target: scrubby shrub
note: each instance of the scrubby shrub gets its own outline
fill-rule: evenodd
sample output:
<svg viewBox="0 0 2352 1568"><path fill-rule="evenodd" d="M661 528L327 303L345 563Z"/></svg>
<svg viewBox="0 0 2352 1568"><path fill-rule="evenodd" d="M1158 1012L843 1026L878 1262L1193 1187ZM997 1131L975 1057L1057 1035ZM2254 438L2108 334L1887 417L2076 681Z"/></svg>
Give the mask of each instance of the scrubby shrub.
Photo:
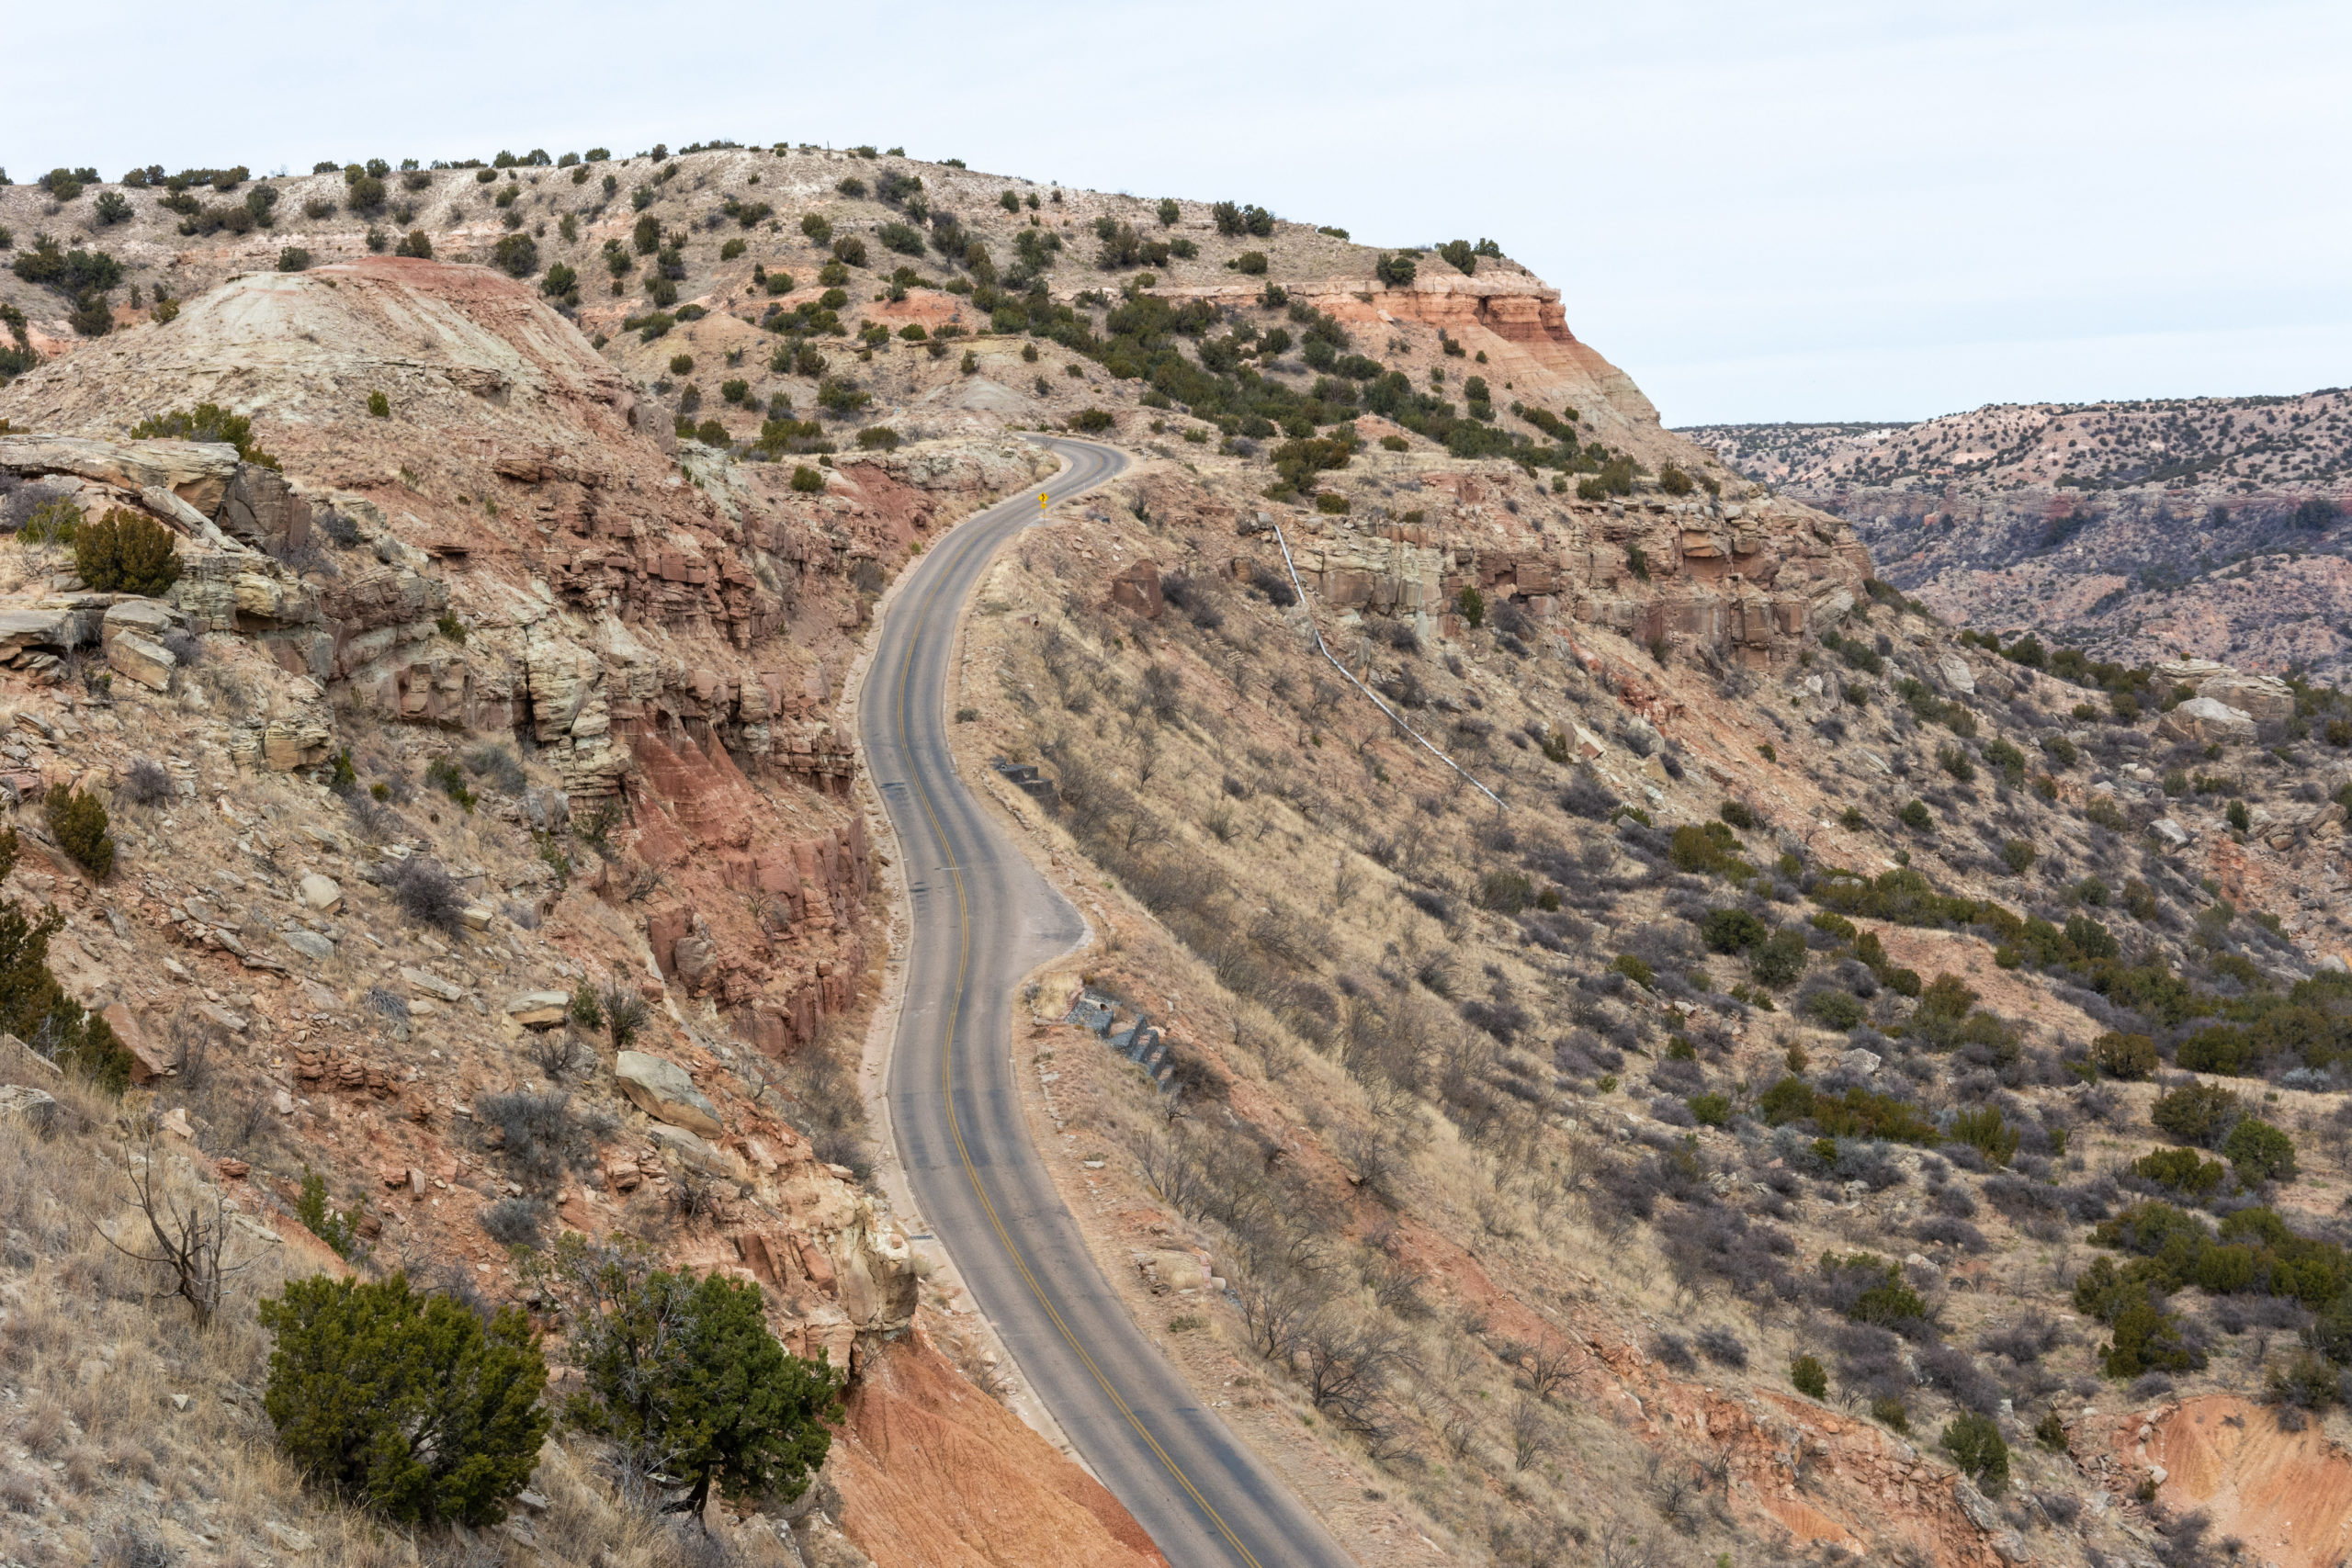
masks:
<svg viewBox="0 0 2352 1568"><path fill-rule="evenodd" d="M383 878L383 886L409 919L455 934L462 926L462 905L453 881L436 861L422 856L413 856L398 863Z"/></svg>
<svg viewBox="0 0 2352 1568"><path fill-rule="evenodd" d="M1744 952L1768 940L1772 933L1772 928L1761 919L1745 909L1726 908L1709 910L1700 922L1700 936L1713 952L1732 953Z"/></svg>
<svg viewBox="0 0 2352 1568"><path fill-rule="evenodd" d="M1748 963L1751 976L1758 984L1775 989L1785 989L1802 976L1805 965L1806 949L1803 934L1793 928L1784 928L1749 951Z"/></svg>
<svg viewBox="0 0 2352 1568"><path fill-rule="evenodd" d="M311 254L302 247L288 246L281 250L276 265L277 270L282 273L294 273L307 270L311 264Z"/></svg>
<svg viewBox="0 0 2352 1568"><path fill-rule="evenodd" d="M2201 1159L2192 1149L2174 1148L2154 1151L2133 1162L2130 1169L2134 1176L2166 1186L2192 1198L2202 1198L2217 1189L2226 1174L2223 1166L2218 1161Z"/></svg>
<svg viewBox="0 0 2352 1568"><path fill-rule="evenodd" d="M251 416L235 414L217 404L203 401L191 410L175 411L139 421L130 432L132 439L169 439L232 445L242 460L274 469L281 468L279 460L261 448L253 432Z"/></svg>
<svg viewBox="0 0 2352 1568"><path fill-rule="evenodd" d="M806 465L797 465L789 484L794 491L803 493L821 493L826 488L825 479L820 469Z"/></svg>
<svg viewBox="0 0 2352 1568"><path fill-rule="evenodd" d="M357 1247L359 1235L356 1223L348 1212L335 1210L330 1205L324 1178L305 1168L296 1206L296 1216L300 1223L340 1257L349 1259Z"/></svg>
<svg viewBox="0 0 2352 1568"><path fill-rule="evenodd" d="M1798 1392L1815 1400L1826 1399L1827 1393L1827 1380L1825 1368L1816 1357L1809 1353L1800 1355L1792 1362L1790 1380Z"/></svg>
<svg viewBox="0 0 2352 1568"><path fill-rule="evenodd" d="M1956 1465L1987 1495L1998 1495L2007 1489L2009 1477L2008 1450L1994 1419L1969 1410L1956 1415L1941 1434L1940 1446L1951 1456Z"/></svg>
<svg viewBox="0 0 2352 1568"><path fill-rule="evenodd" d="M112 871L117 849L110 835L107 812L95 795L76 790L51 790L44 796L44 811L50 829L71 858L95 878L102 880Z"/></svg>
<svg viewBox="0 0 2352 1568"><path fill-rule="evenodd" d="M699 1516L715 1489L732 1501L769 1496L786 1504L801 1495L830 1449L830 1426L840 1419L842 1375L823 1359L805 1360L787 1352L767 1326L760 1286L719 1274L654 1269L643 1250L594 1247L571 1235L559 1244L552 1272L572 1284L566 1353L582 1374L582 1388L566 1403L565 1418L584 1430L615 1439L667 1489L683 1491L663 1509Z"/></svg>
<svg viewBox="0 0 2352 1568"><path fill-rule="evenodd" d="M571 1110L569 1094L560 1091L518 1090L478 1095L474 1102L474 1124L495 1137L498 1148L516 1172L537 1185L551 1185L559 1179L569 1158L582 1145L582 1127Z"/></svg>
<svg viewBox="0 0 2352 1568"><path fill-rule="evenodd" d="M650 1018L650 1009L643 996L616 973L609 977L597 998L608 1041L614 1051L628 1049Z"/></svg>
<svg viewBox="0 0 2352 1568"><path fill-rule="evenodd" d="M1823 989L1805 998L1804 1010L1826 1027L1841 1032L1852 1029L1862 1021L1865 1010L1860 1001L1848 992L1840 989Z"/></svg>
<svg viewBox="0 0 2352 1568"><path fill-rule="evenodd" d="M2144 1289L2127 1295L2112 1315L2110 1344L2100 1354L2106 1374L2119 1380L2133 1380L2151 1371L2185 1371L2204 1367L2206 1357L2182 1340L2178 1320L2151 1301Z"/></svg>
<svg viewBox="0 0 2352 1568"><path fill-rule="evenodd" d="M502 1245L537 1247L542 1240L543 1212L540 1205L527 1199L510 1197L483 1207L479 1217L484 1233Z"/></svg>
<svg viewBox="0 0 2352 1568"><path fill-rule="evenodd" d="M2159 1059L2154 1041L2147 1035L2109 1031L2097 1038L2091 1046L2091 1059L2095 1066L2108 1077L2127 1080L2143 1079L2155 1070Z"/></svg>
<svg viewBox="0 0 2352 1568"><path fill-rule="evenodd" d="M126 773L121 789L135 805L155 806L172 797L174 790L169 774L162 765L150 758L141 757L133 760Z"/></svg>
<svg viewBox="0 0 2352 1568"><path fill-rule="evenodd" d="M1951 1132L1952 1141L1974 1147L1996 1166L2006 1166L2019 1145L2021 1134L2006 1124L2002 1113L1997 1108L1987 1106L1961 1111L1956 1116Z"/></svg>
<svg viewBox="0 0 2352 1568"><path fill-rule="evenodd" d="M450 1296L420 1294L397 1275L376 1284L319 1276L288 1283L282 1296L259 1303L259 1320L277 1336L264 1404L288 1459L314 1481L401 1524L494 1525L529 1481L552 1417L537 1408L547 1380L547 1367L526 1316L516 1307L503 1308L488 1324Z"/></svg>
<svg viewBox="0 0 2352 1568"><path fill-rule="evenodd" d="M2250 1116L2238 1121L2223 1141L2219 1152L2231 1163L2241 1181L2250 1186L2268 1181L2292 1181L2297 1174L2294 1145L2287 1134L2266 1121Z"/></svg>
<svg viewBox="0 0 2352 1568"><path fill-rule="evenodd" d="M69 501L60 498L43 502L36 506L17 531L16 536L19 543L29 545L72 545L76 541L85 520L85 514L81 508Z"/></svg>
<svg viewBox="0 0 2352 1568"><path fill-rule="evenodd" d="M2207 1148L2219 1147L2245 1111L2238 1096L2226 1089L2191 1082L2159 1096L2151 1108L2152 1124L2178 1142Z"/></svg>
<svg viewBox="0 0 2352 1568"><path fill-rule="evenodd" d="M872 426L859 430L855 441L862 450L894 451L901 444L901 437L896 430L888 426Z"/></svg>
<svg viewBox="0 0 2352 1568"><path fill-rule="evenodd" d="M504 235L497 241L492 249L492 262L502 270L517 278L526 277L538 269L538 255L537 243L531 235L517 232Z"/></svg>
<svg viewBox="0 0 2352 1568"><path fill-rule="evenodd" d="M433 259L433 251L429 237L422 229L412 229L399 243L394 251L394 255L417 259Z"/></svg>
<svg viewBox="0 0 2352 1568"><path fill-rule="evenodd" d="M1236 256L1229 265L1236 270L1250 276L1263 276L1268 270L1268 259L1262 252L1246 251Z"/></svg>
<svg viewBox="0 0 2352 1568"><path fill-rule="evenodd" d="M182 572L173 531L141 513L116 508L80 529L74 541L76 570L85 584L94 591L158 596L167 592Z"/></svg>
<svg viewBox="0 0 2352 1568"><path fill-rule="evenodd" d="M1901 1265L1863 1252L1842 1256L1826 1252L1821 1257L1819 1268L1827 1303L1854 1322L1887 1327L1926 1317L1926 1302L1903 1278Z"/></svg>
<svg viewBox="0 0 2352 1568"><path fill-rule="evenodd" d="M1640 957L1631 953L1621 953L1611 961L1610 968L1646 989L1653 988L1655 982L1655 975L1651 965Z"/></svg>

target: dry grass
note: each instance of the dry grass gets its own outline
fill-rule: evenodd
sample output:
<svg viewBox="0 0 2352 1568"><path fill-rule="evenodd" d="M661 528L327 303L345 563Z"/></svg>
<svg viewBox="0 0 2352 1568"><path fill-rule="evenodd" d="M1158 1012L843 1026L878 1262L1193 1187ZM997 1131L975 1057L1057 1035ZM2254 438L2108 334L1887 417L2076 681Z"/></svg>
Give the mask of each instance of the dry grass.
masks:
<svg viewBox="0 0 2352 1568"><path fill-rule="evenodd" d="M2081 1254L1986 1204L1973 1213L1984 1250L1954 1252L1916 1235L1942 1161L1860 1195L1810 1177L1778 1198L1754 1186L1780 1161L1763 1129L1691 1132L1715 1195L1659 1196L1646 1219L1627 1213L1622 1186L1682 1141L1648 1114L1653 1099L1720 1089L1747 1113L1800 1043L1821 1073L1848 1043L1781 1002L1777 1013L1732 1008L1714 991L1746 977L1741 961L1702 948L1688 910L1739 900L1721 881L1674 874L1656 843L1551 804L1574 774L1534 743L1571 720L1608 737L1623 723L1614 697L1566 661L1419 654L1349 631L1378 671L1413 663L1430 705L1411 710L1517 802L1504 820L1445 786L1218 569L1232 539L1123 517L1035 535L998 564L979 597L1010 612L974 618L958 702L985 719L957 731L974 752L1045 762L1065 795L1052 817L1012 800L1100 934L1083 970L1090 983L1153 1015L1209 1069L1180 1107L1082 1037L1037 1040L1059 1134L1125 1151L1069 1196L1122 1226L1104 1245L1200 1247L1253 1299L1295 1275L1340 1326L1399 1335L1405 1349L1363 1407L1327 1396L1304 1331L1269 1359L1250 1317L1213 1303L1210 1355L1187 1352L1193 1374L1231 1388L1236 1409L1284 1414L1365 1482L1411 1497L1463 1561L1569 1561L1654 1531L1701 1558L1759 1544L1728 1518L1708 1452L1627 1431L1623 1392L1653 1388L1594 1366L1554 1387L1549 1413L1521 1403L1530 1377L1511 1346L1544 1337L1611 1348L1654 1345L1661 1325L1747 1357L1744 1370L1713 1359L1666 1375L1686 1383L1786 1393L1792 1356L1832 1353L1842 1325L1803 1288L1821 1251L1932 1252L1945 1280L1927 1287L1946 1345L1964 1348L2036 1300L2058 1306ZM1784 1247L1791 1300L1692 1256L1683 1222L1731 1211ZM1102 610L1084 585L1123 561L1195 558L1186 599L1155 626ZM2094 1370L2086 1346L2069 1340L2037 1369L1979 1363L2023 1413ZM1537 867L1566 904L1548 934L1488 908L1488 871ZM1799 733L1779 742L1790 785L1841 789L1842 741ZM2144 1149L2144 1084L2121 1091L2132 1133L2113 1148L2091 1128L2049 1179L2085 1181L2086 1164ZM2042 1052L2086 1021L2030 993L1996 999ZM1651 808L1665 824L1712 818L1722 795L1696 767ZM2009 801L1959 803L1983 816L2030 811L2047 842L2087 857L2067 813ZM1941 886L1968 886L1972 863L1958 828L1916 853ZM1912 1091L1931 1111L1984 1096L1947 1056ZM2068 1079L2032 1065L2009 1089L2066 1118ZM2003 976L1979 936L1951 935L1932 965ZM1654 675L1686 700L1740 714L1697 667ZM1908 1389L1914 1441L1957 1408L1951 1393ZM1649 958L1661 985L1645 993L1606 969L1620 951ZM1915 726L1869 739L1926 752L1943 732ZM1646 656L1583 626L1577 636L1629 664ZM1669 1033L1699 1035L1697 1060L1668 1060ZM1762 864L1782 845L1760 829L1745 847ZM1836 1380L1839 1399L1865 1410L1860 1376ZM1870 1018L1892 1025L1905 1015L1884 991ZM1908 1045L1889 1048L1889 1072L1920 1066ZM2278 1115L2292 1122L2302 1096L2282 1089ZM1802 899L1769 912L1802 922Z"/></svg>
<svg viewBox="0 0 2352 1568"><path fill-rule="evenodd" d="M259 1395L266 1384L269 1338L254 1320L254 1302L283 1286L287 1250L239 1231L230 1259L244 1264L209 1327L199 1330L158 1270L124 1257L103 1234L135 1219L127 1169L140 1148L125 1124L141 1113L137 1096L119 1103L1 1049L0 1077L37 1080L61 1102L46 1136L17 1117L0 1122L0 1561L32 1565L195 1562L254 1565L285 1560L295 1530L315 1541L318 1560L361 1568L413 1568L415 1564L600 1563L609 1568L681 1568L710 1561L766 1562L756 1530L744 1530L725 1559L712 1559L694 1534L626 1506L582 1455L551 1442L534 1482L548 1501L543 1515L520 1515L512 1532L411 1536L309 1491L279 1456ZM184 1145L165 1138L155 1145L165 1190L186 1204L203 1184ZM251 1211L255 1195L231 1183L232 1197Z"/></svg>

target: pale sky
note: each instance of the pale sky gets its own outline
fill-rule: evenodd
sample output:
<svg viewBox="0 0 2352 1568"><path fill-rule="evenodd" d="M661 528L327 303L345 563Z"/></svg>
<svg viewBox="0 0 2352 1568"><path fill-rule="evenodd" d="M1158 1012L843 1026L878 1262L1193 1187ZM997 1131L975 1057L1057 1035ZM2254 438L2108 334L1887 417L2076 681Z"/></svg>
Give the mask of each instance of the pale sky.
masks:
<svg viewBox="0 0 2352 1568"><path fill-rule="evenodd" d="M306 170L317 159L487 157L502 148L632 152L713 138L888 145L993 172L1138 194L1250 201L1381 244L1488 237L1561 289L1571 328L1633 375L1672 423L1922 417L1993 401L2300 391L2352 378L2352 4L1996 1L1939 7L1861 3L1430 6L1162 5L622 6L245 4L217 15L103 1L12 15L0 163L20 183L56 164L95 165L110 180L134 163Z"/></svg>

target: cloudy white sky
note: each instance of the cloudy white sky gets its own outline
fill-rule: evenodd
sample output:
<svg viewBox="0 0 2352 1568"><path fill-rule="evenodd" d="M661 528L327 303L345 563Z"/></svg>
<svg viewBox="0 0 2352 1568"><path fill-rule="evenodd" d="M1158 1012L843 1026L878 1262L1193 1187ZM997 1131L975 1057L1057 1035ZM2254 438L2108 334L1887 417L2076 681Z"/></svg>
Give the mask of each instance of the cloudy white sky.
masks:
<svg viewBox="0 0 2352 1568"><path fill-rule="evenodd" d="M1488 236L1562 289L1572 327L1635 376L1670 422L1918 417L1989 401L2303 390L2352 378L2352 5L2006 0L1938 6L1853 3L1443 6L1140 5L620 6L244 4L208 23L179 7L102 3L22 9L7 25L14 68L0 101L0 164L20 182L55 164L231 164L304 170L318 158L487 156L503 147L639 149L715 137L906 145L910 153L1079 186L1252 201L1387 244Z"/></svg>

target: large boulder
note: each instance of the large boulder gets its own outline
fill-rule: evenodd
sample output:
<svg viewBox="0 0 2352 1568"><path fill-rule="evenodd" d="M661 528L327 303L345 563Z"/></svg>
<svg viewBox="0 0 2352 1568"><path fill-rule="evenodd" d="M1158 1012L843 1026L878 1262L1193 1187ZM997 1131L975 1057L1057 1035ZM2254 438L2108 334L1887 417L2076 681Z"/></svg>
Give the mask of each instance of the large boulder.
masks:
<svg viewBox="0 0 2352 1568"><path fill-rule="evenodd" d="M106 610L101 620L100 636L101 641L109 641L127 632L157 641L180 626L185 619L170 607L153 599L142 598L126 598L114 604Z"/></svg>
<svg viewBox="0 0 2352 1568"><path fill-rule="evenodd" d="M125 1004L118 1001L101 1009L101 1015L132 1059L131 1078L135 1084L146 1084L177 1070L177 1064L149 1035L139 1017Z"/></svg>
<svg viewBox="0 0 2352 1568"><path fill-rule="evenodd" d="M2199 694L2245 713L2258 724L2286 721L2294 716L2296 700L2292 687L2277 676L2227 671L2202 681L2198 687Z"/></svg>
<svg viewBox="0 0 2352 1568"><path fill-rule="evenodd" d="M1110 584L1110 604L1151 620L1157 621L1163 612L1164 599L1160 575L1154 562L1144 560L1134 564L1113 578Z"/></svg>
<svg viewBox="0 0 2352 1568"><path fill-rule="evenodd" d="M0 613L0 662L22 651L34 649L72 649L79 640L80 625L77 614L70 609L44 608Z"/></svg>
<svg viewBox="0 0 2352 1568"><path fill-rule="evenodd" d="M168 692L178 660L163 644L126 630L118 632L105 644L107 661L112 670L157 692Z"/></svg>
<svg viewBox="0 0 2352 1568"><path fill-rule="evenodd" d="M46 1131L56 1115L56 1100L47 1091L29 1086L15 1084L0 1084L0 1119L18 1118L37 1131Z"/></svg>
<svg viewBox="0 0 2352 1568"><path fill-rule="evenodd" d="M569 1011L571 994L559 990L540 990L523 993L511 999L505 1006L505 1014L520 1027L537 1029L550 1028L564 1022Z"/></svg>
<svg viewBox="0 0 2352 1568"><path fill-rule="evenodd" d="M2183 702L2165 714L2157 725L2157 733L2164 739L2196 745L2252 745L2256 739L2256 724L2251 715L2210 697L2200 696Z"/></svg>
<svg viewBox="0 0 2352 1568"><path fill-rule="evenodd" d="M616 1072L621 1091L650 1116L707 1137L717 1136L723 1129L717 1107L696 1089L686 1071L665 1059L640 1052L621 1051L616 1058Z"/></svg>

